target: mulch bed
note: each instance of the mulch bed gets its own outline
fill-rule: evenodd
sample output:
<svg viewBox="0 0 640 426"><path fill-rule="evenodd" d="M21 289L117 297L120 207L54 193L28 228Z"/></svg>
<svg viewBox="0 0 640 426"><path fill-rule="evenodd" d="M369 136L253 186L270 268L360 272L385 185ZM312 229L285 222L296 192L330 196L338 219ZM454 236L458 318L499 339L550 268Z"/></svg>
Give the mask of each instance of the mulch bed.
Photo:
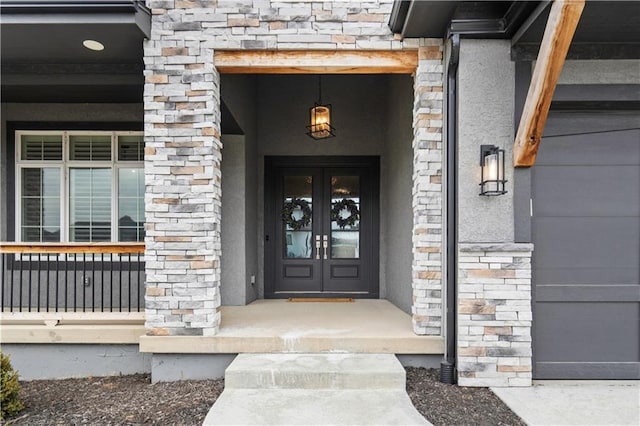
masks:
<svg viewBox="0 0 640 426"><path fill-rule="evenodd" d="M526 426L524 422L516 415L492 392L487 388L473 388L444 384L439 381L439 370L419 368L407 368L407 391L416 409L432 423L437 426L452 425L460 426L469 425L503 425Z"/></svg>
<svg viewBox="0 0 640 426"><path fill-rule="evenodd" d="M162 425L200 425L211 407L224 388L224 380L190 381L151 384L149 375L122 376L79 379L30 381L21 383L21 396L26 407L22 412L4 424L9 425L133 425L137 424ZM407 390L416 408L435 425L526 425L505 406L490 390L482 388L465 388L439 383L439 371L420 368L407 368Z"/></svg>
<svg viewBox="0 0 640 426"><path fill-rule="evenodd" d="M13 419L9 419L7 425L131 425L137 424L162 425L190 425L201 424L208 411L224 388L224 380L190 381L152 384L149 375L140 375L58 380L40 380L21 383L21 395L26 408Z"/></svg>

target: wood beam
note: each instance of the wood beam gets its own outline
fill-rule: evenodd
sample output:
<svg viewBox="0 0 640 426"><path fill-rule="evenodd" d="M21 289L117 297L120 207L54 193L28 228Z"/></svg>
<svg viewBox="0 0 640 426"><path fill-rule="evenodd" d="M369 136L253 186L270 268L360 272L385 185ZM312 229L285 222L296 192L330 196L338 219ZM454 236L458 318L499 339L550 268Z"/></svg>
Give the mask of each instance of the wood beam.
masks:
<svg viewBox="0 0 640 426"><path fill-rule="evenodd" d="M235 74L413 74L418 66L418 50L388 51L303 51L293 50L291 51L215 51L214 63L220 73Z"/></svg>
<svg viewBox="0 0 640 426"><path fill-rule="evenodd" d="M145 243L130 242L128 243L39 243L34 242L30 243L0 242L0 253L47 254L45 253L62 254L79 254L83 253L102 254L129 254L144 253L145 249Z"/></svg>
<svg viewBox="0 0 640 426"><path fill-rule="evenodd" d="M566 56L585 4L585 0L555 0L552 4L540 49L534 70L514 143L514 167L529 167L535 164L537 153L556 85L564 64Z"/></svg>

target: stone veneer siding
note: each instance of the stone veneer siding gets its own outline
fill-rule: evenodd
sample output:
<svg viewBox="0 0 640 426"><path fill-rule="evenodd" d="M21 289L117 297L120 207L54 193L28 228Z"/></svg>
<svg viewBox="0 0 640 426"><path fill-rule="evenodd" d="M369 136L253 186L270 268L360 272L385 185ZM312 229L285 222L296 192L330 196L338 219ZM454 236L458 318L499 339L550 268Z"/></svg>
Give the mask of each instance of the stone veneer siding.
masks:
<svg viewBox="0 0 640 426"><path fill-rule="evenodd" d="M212 0L147 0L152 12L152 36L144 45L145 75L144 100L145 117L146 235L146 326L150 335L215 335L220 323L220 218L221 214L219 76L215 68L215 49L279 50L284 49L311 50L417 50L420 60L415 76L414 131L414 154L413 323L416 334L441 335L442 299L441 269L442 227L442 135L443 85L442 40L407 39L402 41L391 33L387 25L394 0L348 1L287 1L253 0L236 1Z"/></svg>
<svg viewBox="0 0 640 426"><path fill-rule="evenodd" d="M534 245L528 244L459 244L458 308L458 384L462 386L530 386L532 378L532 345L531 330L532 318L531 295L531 256Z"/></svg>
<svg viewBox="0 0 640 426"><path fill-rule="evenodd" d="M145 128L146 287L145 300L146 326L150 335L212 335L217 332L220 321L220 268L221 246L220 224L221 220L221 163L219 77L213 65L213 50L200 43L178 43L161 38L162 42L152 40L145 43L145 86L144 90ZM154 24L154 35L158 32Z"/></svg>
<svg viewBox="0 0 640 426"><path fill-rule="evenodd" d="M442 229L443 217L442 202L443 198L442 185L443 149L443 45L441 40L431 40L431 46L424 46L419 49L419 64L414 80L414 104L413 125L414 131L413 148L414 152L413 173L413 262L412 266L413 290L412 320L415 333L423 335L439 335L442 329L442 254L443 240Z"/></svg>

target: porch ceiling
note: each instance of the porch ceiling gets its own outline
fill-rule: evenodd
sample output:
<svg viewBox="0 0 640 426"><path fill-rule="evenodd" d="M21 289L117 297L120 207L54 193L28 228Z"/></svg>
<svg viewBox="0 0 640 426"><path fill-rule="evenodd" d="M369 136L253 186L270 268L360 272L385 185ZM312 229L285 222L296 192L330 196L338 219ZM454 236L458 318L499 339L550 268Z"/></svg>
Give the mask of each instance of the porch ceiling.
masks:
<svg viewBox="0 0 640 426"><path fill-rule="evenodd" d="M96 2L12 1L3 1L0 7L2 18L1 34L2 92L3 102L141 102L143 82L143 41L150 29L150 14L141 2L132 1ZM88 39L100 41L106 48L101 51L92 51L83 47L82 42Z"/></svg>

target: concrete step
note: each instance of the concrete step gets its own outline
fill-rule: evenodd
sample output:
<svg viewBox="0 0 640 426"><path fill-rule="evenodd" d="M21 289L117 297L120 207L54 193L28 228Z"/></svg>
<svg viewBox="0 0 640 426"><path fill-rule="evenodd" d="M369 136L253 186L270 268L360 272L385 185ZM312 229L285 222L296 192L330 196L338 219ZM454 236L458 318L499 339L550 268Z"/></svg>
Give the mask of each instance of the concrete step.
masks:
<svg viewBox="0 0 640 426"><path fill-rule="evenodd" d="M390 354L240 354L225 371L225 389L206 416L204 425L431 425L413 406L405 389L405 371L395 356Z"/></svg>
<svg viewBox="0 0 640 426"><path fill-rule="evenodd" d="M393 354L240 354L225 371L225 389L350 389L371 390L380 389L405 391L405 370Z"/></svg>
<svg viewBox="0 0 640 426"><path fill-rule="evenodd" d="M413 406L406 392L397 390L347 390L275 389L225 389L205 418L203 425L417 425L431 425Z"/></svg>

